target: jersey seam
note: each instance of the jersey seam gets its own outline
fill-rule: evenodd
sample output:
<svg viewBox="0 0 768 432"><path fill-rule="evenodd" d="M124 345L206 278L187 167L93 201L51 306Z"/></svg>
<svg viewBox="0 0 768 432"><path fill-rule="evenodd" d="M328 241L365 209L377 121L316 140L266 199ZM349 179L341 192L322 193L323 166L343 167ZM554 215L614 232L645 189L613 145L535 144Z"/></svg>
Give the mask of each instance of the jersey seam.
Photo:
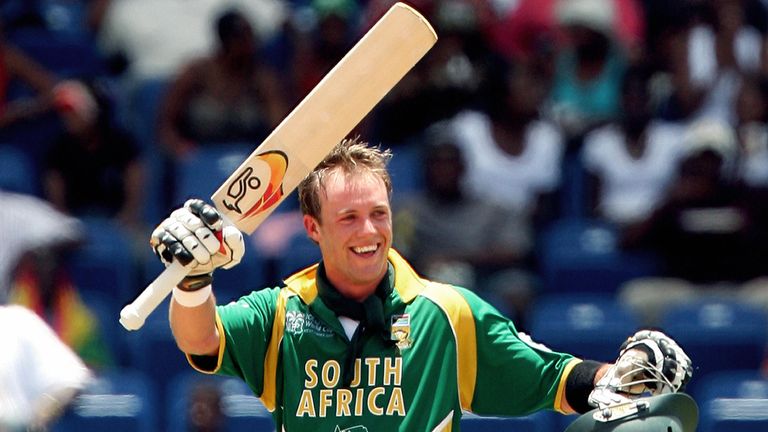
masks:
<svg viewBox="0 0 768 432"><path fill-rule="evenodd" d="M428 299L440 309L447 319L453 335L456 352L457 376L457 391L462 410L472 411L471 407L476 383L477 349L473 315L471 309L463 296L451 286L437 283L430 283L421 295ZM467 312L471 321L462 320L462 308ZM471 326L471 329L462 329L462 324ZM456 310L449 311L449 307ZM463 337L466 332L468 337ZM444 298L448 296L453 298Z"/></svg>

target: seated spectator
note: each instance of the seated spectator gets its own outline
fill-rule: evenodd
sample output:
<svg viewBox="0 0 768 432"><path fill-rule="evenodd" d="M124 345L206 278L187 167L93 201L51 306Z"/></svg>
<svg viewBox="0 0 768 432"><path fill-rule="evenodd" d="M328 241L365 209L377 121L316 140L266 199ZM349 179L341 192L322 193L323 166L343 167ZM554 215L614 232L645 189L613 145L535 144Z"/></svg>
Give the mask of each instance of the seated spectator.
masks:
<svg viewBox="0 0 768 432"><path fill-rule="evenodd" d="M171 85L162 104L160 114L159 133L162 143L173 158L179 159L194 149L196 145L237 141L252 141L258 145L284 117L287 110L281 95L280 84L274 72L258 61L257 52L259 45L250 23L240 12L231 10L220 15L216 21L215 28L219 43L217 50L210 55L197 59L186 65Z"/></svg>
<svg viewBox="0 0 768 432"><path fill-rule="evenodd" d="M622 109L620 119L590 133L584 139L582 157L585 168L589 174L591 194L590 199L593 215L618 225L625 225L646 218L663 197L668 186L675 176L680 155L679 137L684 127L651 119L647 74L643 68L631 68L623 79L621 102Z"/></svg>
<svg viewBox="0 0 768 432"><path fill-rule="evenodd" d="M72 81L58 87L56 94L56 104L66 129L55 142L48 155L45 170L45 195L59 210L79 216L99 216L115 218L130 227L140 227L143 180L143 171L139 156L139 150L131 137L117 126L112 117L112 106L107 92L97 83L85 84Z"/></svg>
<svg viewBox="0 0 768 432"><path fill-rule="evenodd" d="M6 303L16 267L24 256L31 251L40 250L59 250L74 247L84 240L84 228L79 220L55 210L48 202L34 196L7 192L0 189L0 236L3 240L3 246L0 250L0 303Z"/></svg>
<svg viewBox="0 0 768 432"><path fill-rule="evenodd" d="M0 191L0 237L4 242L0 255L0 303L9 303L22 305L38 314L51 327L61 340L77 353L88 365L95 367L112 366L112 355L101 336L98 320L81 298L67 271L66 256L83 241L84 228L78 220L57 211L46 202L36 197ZM0 384L0 395L3 390Z"/></svg>
<svg viewBox="0 0 768 432"><path fill-rule="evenodd" d="M565 147L562 133L558 127L538 116L538 109L546 92L545 85L525 67L511 64L508 70L499 71L499 76L489 81L487 92L488 98L487 112L469 110L458 114L449 123L454 132L456 143L461 149L466 158L466 174L463 181L467 193L475 198L487 200L532 217L536 220L548 219L554 211L552 207L553 198L561 180L561 165Z"/></svg>
<svg viewBox="0 0 768 432"><path fill-rule="evenodd" d="M127 87L148 79L165 78L171 76L192 58L202 56L216 44L209 28L224 9L237 8L243 11L259 32L260 40L270 40L282 26L288 9L286 3L280 0L128 0L91 0L99 2L93 6L92 24L97 25L98 31L97 39L104 56L110 59L115 73L120 75Z"/></svg>
<svg viewBox="0 0 768 432"><path fill-rule="evenodd" d="M198 383L191 388L189 398L189 405L187 410L188 418L188 431L193 432L219 432L224 431L223 397L219 388L212 384L208 383Z"/></svg>
<svg viewBox="0 0 768 432"><path fill-rule="evenodd" d="M427 13L439 36L435 45L429 52L376 109L376 136L385 142L394 144L416 140L429 125L452 117L475 104L480 86L497 66L497 60L491 51L485 33L490 7L488 3L468 0L433 1L429 6L419 10ZM381 1L373 5L382 5Z"/></svg>
<svg viewBox="0 0 768 432"><path fill-rule="evenodd" d="M688 31L682 34L685 39L671 45L670 60L674 92L667 104L665 116L694 120L714 118L735 125L734 102L742 74L758 73L764 70L765 37L754 27L748 24L745 14L744 2L739 0L707 0L703 5L699 20L693 22ZM765 6L755 2L761 9L761 14L766 15Z"/></svg>
<svg viewBox="0 0 768 432"><path fill-rule="evenodd" d="M82 299L77 288L68 272L64 256L56 251L34 251L25 255L17 265L11 288L9 302L30 309L46 322L64 343L72 349L91 368L102 369L114 366L114 355L104 340L99 319Z"/></svg>
<svg viewBox="0 0 768 432"><path fill-rule="evenodd" d="M743 77L736 99L737 131L739 148L738 177L748 185L764 187L768 186L768 107L768 79L752 75Z"/></svg>
<svg viewBox="0 0 768 432"><path fill-rule="evenodd" d="M644 248L653 251L662 259L664 279L648 279L630 282L622 288L621 299L641 313L649 323L653 323L670 304L691 300L701 295L718 294L737 296L768 308L768 283L758 281L768 273L764 260L768 250L768 198L765 189L756 189L734 180L735 159L737 150L734 133L730 127L710 120L693 125L684 138L686 154L681 163L677 180L667 193L659 208L647 218L625 229L623 244L625 248Z"/></svg>
<svg viewBox="0 0 768 432"><path fill-rule="evenodd" d="M290 70L292 74L293 95L297 103L307 95L353 46L359 29L357 25L358 7L354 0L314 0L309 3L309 9L315 18L313 25L306 28L300 28L297 34L296 45L292 55Z"/></svg>
<svg viewBox="0 0 768 432"><path fill-rule="evenodd" d="M569 137L578 137L595 127L613 119L619 110L621 80L623 76L627 60L613 27L615 13L613 1L605 0L565 0L558 3L557 16L559 25L564 29L566 42L556 53L554 74L549 103L550 115L558 122Z"/></svg>
<svg viewBox="0 0 768 432"><path fill-rule="evenodd" d="M465 172L465 162L461 151L449 137L437 139L425 149L425 191L407 198L398 205L394 216L395 246L410 257L416 269L429 278L474 289L482 296L489 297L500 309L514 312L516 317L520 318L532 293L532 280L526 269L532 245L532 231L526 216L493 203L464 193L461 185Z"/></svg>
<svg viewBox="0 0 768 432"><path fill-rule="evenodd" d="M552 57L555 53L558 41L561 37L557 20L558 4L567 0L519 0L506 5L508 9L501 11L500 17L490 28L494 47L508 59L533 65L537 71L551 78L552 70ZM609 0L615 13L611 26L623 48L635 59L643 56L644 28L645 23L642 5L637 0Z"/></svg>

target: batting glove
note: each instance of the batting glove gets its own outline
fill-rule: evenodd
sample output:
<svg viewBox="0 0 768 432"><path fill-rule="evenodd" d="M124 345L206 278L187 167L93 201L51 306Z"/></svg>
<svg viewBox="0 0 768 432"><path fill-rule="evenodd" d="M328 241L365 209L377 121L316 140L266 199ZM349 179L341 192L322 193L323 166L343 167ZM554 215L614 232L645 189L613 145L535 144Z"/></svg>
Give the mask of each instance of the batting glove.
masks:
<svg viewBox="0 0 768 432"><path fill-rule="evenodd" d="M641 330L626 340L621 347L618 360L598 382L589 397L589 403L594 406L601 407L623 402L646 394L655 395L682 391L692 376L692 364L690 359L675 341L660 331L648 330Z"/></svg>
<svg viewBox="0 0 768 432"><path fill-rule="evenodd" d="M191 199L186 202L183 207L176 210L152 232L150 243L160 260L167 266L176 260L189 269L189 275L178 285L181 290L193 291L211 284L213 271L218 268L228 269L238 264L244 255L244 242L242 234L237 228L225 221L221 214L212 206L199 199Z"/></svg>

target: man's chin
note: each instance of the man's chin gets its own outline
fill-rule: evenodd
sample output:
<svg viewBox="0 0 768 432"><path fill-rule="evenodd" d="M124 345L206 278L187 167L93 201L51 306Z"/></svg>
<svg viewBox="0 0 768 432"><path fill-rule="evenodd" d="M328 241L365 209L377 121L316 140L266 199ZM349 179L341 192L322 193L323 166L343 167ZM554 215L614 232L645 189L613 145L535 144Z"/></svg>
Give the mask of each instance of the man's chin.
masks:
<svg viewBox="0 0 768 432"><path fill-rule="evenodd" d="M352 274L353 278L356 282L356 284L362 285L373 284L377 285L385 275L387 267L386 265L386 261L381 261L363 266L355 266Z"/></svg>

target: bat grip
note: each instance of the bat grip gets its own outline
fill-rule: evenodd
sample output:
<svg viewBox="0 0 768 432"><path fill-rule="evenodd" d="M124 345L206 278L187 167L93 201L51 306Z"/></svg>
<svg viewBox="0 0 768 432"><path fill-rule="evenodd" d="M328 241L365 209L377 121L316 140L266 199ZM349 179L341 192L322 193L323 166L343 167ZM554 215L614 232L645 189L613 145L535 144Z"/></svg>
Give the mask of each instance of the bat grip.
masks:
<svg viewBox="0 0 768 432"><path fill-rule="evenodd" d="M171 292L173 288L188 274L188 269L178 262L174 260L134 301L123 308L120 314L120 322L123 327L128 330L137 330L143 326L146 319Z"/></svg>

